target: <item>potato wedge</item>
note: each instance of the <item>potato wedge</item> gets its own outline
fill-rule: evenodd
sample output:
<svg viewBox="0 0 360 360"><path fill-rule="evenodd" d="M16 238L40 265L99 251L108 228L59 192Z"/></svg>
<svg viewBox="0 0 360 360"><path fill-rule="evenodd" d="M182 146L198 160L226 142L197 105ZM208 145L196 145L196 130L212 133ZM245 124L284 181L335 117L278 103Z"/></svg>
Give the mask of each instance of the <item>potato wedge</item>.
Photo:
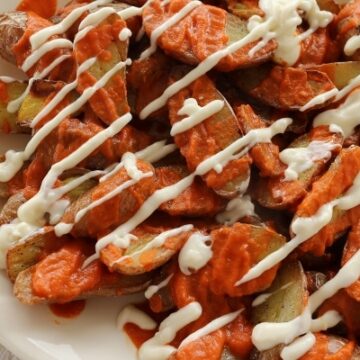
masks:
<svg viewBox="0 0 360 360"><path fill-rule="evenodd" d="M151 273L147 273L142 275L136 276L117 275L110 281L105 279L98 284L97 287L92 290L83 293L73 300L84 299L94 297L109 297L122 296L139 292L147 288L153 274ZM36 295L32 288L32 275L35 267L33 267L23 271L17 276L14 287L14 294L21 303L28 305L57 303L56 299L50 300Z"/></svg>
<svg viewBox="0 0 360 360"><path fill-rule="evenodd" d="M265 322L284 322L292 320L302 313L308 301L308 294L306 277L300 262L291 262L283 265L280 269L271 287L265 292L270 295L264 302L257 306L253 307L252 316L252 320L254 324ZM254 350L251 360L261 360L280 359L280 354L282 347L281 345L272 349L261 352Z"/></svg>
<svg viewBox="0 0 360 360"><path fill-rule="evenodd" d="M20 206L27 201L23 191L20 191L11 196L7 201L3 207L0 212L0 226L4 224L7 224L13 221L17 216L17 211Z"/></svg>
<svg viewBox="0 0 360 360"><path fill-rule="evenodd" d="M188 87L179 92L169 100L169 116L171 124L175 127L177 123L186 117L187 114L179 115L179 110L184 109L184 105L188 99L195 99L198 106L203 107L215 100L223 101L224 106L216 113L195 126L183 132L175 134L174 139L186 161L190 171L194 171L201 162L212 155L222 150L241 137L237 124L236 116L233 110L221 93L217 90L212 80L207 76L203 76L196 80ZM248 180L250 175L250 165L251 161L248 155L229 161L219 174L214 169L202 177L208 186L221 196L228 198L232 198L245 191L244 186ZM172 77L173 82L181 77L184 67L173 68Z"/></svg>
<svg viewBox="0 0 360 360"><path fill-rule="evenodd" d="M121 62L126 61L128 48L128 40L122 41L119 38L120 31L126 27L126 22L115 14L110 16L94 28L84 37L76 43L74 51L77 62L81 64L88 59L97 56L95 63L85 72L79 78L78 92L82 93L89 87L94 85L101 78ZM100 119L108 125L129 111L129 107L127 101L127 93L125 77L126 69L125 63L111 78L102 89L98 90L92 98L88 101L93 110ZM93 42L93 46L88 46Z"/></svg>
<svg viewBox="0 0 360 360"><path fill-rule="evenodd" d="M327 74L330 79L338 89L342 89L354 78L360 75L360 61L346 61L344 62L339 62L323 64L309 67L311 69L319 71Z"/></svg>
<svg viewBox="0 0 360 360"><path fill-rule="evenodd" d="M321 10L329 11L335 14L337 14L340 10L340 6L332 0L316 0L316 1L318 5Z"/></svg>
<svg viewBox="0 0 360 360"><path fill-rule="evenodd" d="M161 35L157 42L159 46L169 55L181 61L191 65L196 64L202 61L213 53L245 37L248 33L246 21L218 7L214 7L209 5L200 5L194 9L184 18ZM216 68L221 71L230 71L239 68L248 67L257 64L265 62L271 58L277 46L275 41L270 41L265 47L258 51L252 57L247 53L257 42L250 43L231 55L226 57L220 61ZM146 33L150 36L152 32L169 18L190 2L187 0L180 0L172 1L169 5L163 6L159 0L156 0L146 7L143 13L143 21ZM200 22L202 23L202 27L195 26ZM193 29L190 33L189 28Z"/></svg>
<svg viewBox="0 0 360 360"><path fill-rule="evenodd" d="M81 196L67 209L63 217L62 222L71 224L75 223L73 228L72 234L75 238L84 237L90 237L95 238L115 228L132 217L145 200L156 190L157 186L155 175L149 177L145 177L136 183L127 187L117 195L110 199L89 210L78 222L75 222L75 218L78 212L88 206L95 201L112 191L114 191L121 185L130 180L126 171L123 167L122 169ZM149 164L138 159L137 164L138 169L144 173L151 172L154 174L154 168ZM100 215L103 221L97 221ZM107 209L112 208L111 214Z"/></svg>
<svg viewBox="0 0 360 360"><path fill-rule="evenodd" d="M264 15L262 10L259 8L257 0L226 0L228 10L234 15L235 15L241 18L241 19L248 20L250 17L255 15L262 16Z"/></svg>
<svg viewBox="0 0 360 360"><path fill-rule="evenodd" d="M167 237L163 243L159 245L151 243L159 236L172 229L166 226L148 226L146 223L141 225L131 233L137 238L131 241L130 246L126 249L121 249L111 244L101 251L101 261L112 271L116 271L126 275L135 275L142 274L155 269L161 266L170 260L181 248L193 232L191 225L183 228L187 231L183 231L178 234Z"/></svg>
<svg viewBox="0 0 360 360"><path fill-rule="evenodd" d="M259 178L258 183L251 188L252 194L259 204L270 209L291 209L299 203L306 195L311 186L318 176L322 174L326 168L327 163L331 162L331 158L325 158L320 160L314 161L313 166L309 169L302 172L297 180L284 181L284 175L276 177L266 178ZM335 134L330 132L327 127L316 127L309 133L299 137L294 142L289 145L288 149L306 147L313 141L318 141L327 142L339 146L333 148L331 151L333 155L339 154L343 141L343 137L339 134ZM276 155L276 150L272 153Z"/></svg>
<svg viewBox="0 0 360 360"><path fill-rule="evenodd" d="M226 201L216 194L212 189L208 188L200 178L197 178L183 193L176 198L160 205L161 210L173 216L183 216L187 217L204 216L213 216L224 208ZM156 169L156 175L161 188L172 185L189 175L189 171L184 166L178 165L180 166L174 166L160 167Z"/></svg>
<svg viewBox="0 0 360 360"><path fill-rule="evenodd" d="M63 245L65 240L56 237L53 227L47 226L11 247L7 253L7 272L8 276L13 283L16 279L19 273L35 265L45 254L55 250Z"/></svg>
<svg viewBox="0 0 360 360"><path fill-rule="evenodd" d="M237 87L262 102L273 107L284 110L298 110L313 98L323 93L335 88L335 86L327 74L316 70L312 70L304 68L299 68L265 65L263 66L240 70L234 74L234 80ZM324 107L327 103L317 106Z"/></svg>
<svg viewBox="0 0 360 360"><path fill-rule="evenodd" d="M21 131L17 124L17 118L18 114L17 112L13 113L8 112L7 107L10 102L19 98L25 90L27 85L23 82L17 81L6 83L0 80L0 132L5 133L16 133Z"/></svg>

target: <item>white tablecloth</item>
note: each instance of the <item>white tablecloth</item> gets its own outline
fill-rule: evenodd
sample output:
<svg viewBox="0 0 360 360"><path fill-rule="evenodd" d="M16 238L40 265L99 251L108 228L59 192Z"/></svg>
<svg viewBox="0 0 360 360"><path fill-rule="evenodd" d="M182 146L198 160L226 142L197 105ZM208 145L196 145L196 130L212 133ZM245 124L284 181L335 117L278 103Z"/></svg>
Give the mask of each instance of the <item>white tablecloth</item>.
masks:
<svg viewBox="0 0 360 360"><path fill-rule="evenodd" d="M17 358L9 352L0 344L0 360L18 360L18 358Z"/></svg>

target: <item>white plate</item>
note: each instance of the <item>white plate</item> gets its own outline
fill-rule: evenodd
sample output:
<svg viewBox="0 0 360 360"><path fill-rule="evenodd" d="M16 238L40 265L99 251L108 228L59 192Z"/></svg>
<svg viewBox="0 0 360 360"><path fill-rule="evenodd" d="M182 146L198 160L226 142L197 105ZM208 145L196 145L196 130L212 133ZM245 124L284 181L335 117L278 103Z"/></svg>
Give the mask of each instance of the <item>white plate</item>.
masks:
<svg viewBox="0 0 360 360"><path fill-rule="evenodd" d="M22 360L132 360L136 359L135 351L126 336L118 331L116 327L116 318L120 309L133 298L129 297L122 299L97 299L89 300L85 310L78 318L71 320L60 319L55 317L46 306L27 307L19 303L13 295L11 285L3 272L0 271L0 342ZM21 148L27 138L23 136L6 136L0 135L0 153L9 148ZM10 66L0 60L0 75L19 75L15 67ZM11 10L16 7L17 0L0 0L0 12Z"/></svg>

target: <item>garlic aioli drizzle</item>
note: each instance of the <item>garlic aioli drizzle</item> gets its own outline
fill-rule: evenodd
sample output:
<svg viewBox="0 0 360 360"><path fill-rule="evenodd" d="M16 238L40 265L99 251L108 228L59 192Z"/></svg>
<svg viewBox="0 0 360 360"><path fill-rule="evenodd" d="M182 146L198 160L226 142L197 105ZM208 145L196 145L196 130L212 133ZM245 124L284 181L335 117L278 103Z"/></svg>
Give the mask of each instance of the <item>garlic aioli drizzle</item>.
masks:
<svg viewBox="0 0 360 360"><path fill-rule="evenodd" d="M344 52L347 56L351 56L355 54L355 53L360 47L360 37L359 35L355 35L348 39L344 47Z"/></svg>
<svg viewBox="0 0 360 360"><path fill-rule="evenodd" d="M319 161L322 160L326 161L330 159L332 155L332 150L342 145L331 143L332 142L316 141L316 140L309 143L307 147L300 147L288 148L280 152L279 156L281 161L288 166L285 172L285 181L292 181L298 179L299 175L309 169L313 166L315 161Z"/></svg>
<svg viewBox="0 0 360 360"><path fill-rule="evenodd" d="M117 323L117 328L122 331L124 326L128 323L132 323L136 325L141 329L146 330L152 330L156 329L157 325L155 321L149 316L145 313L132 305L128 305L121 310L118 316Z"/></svg>
<svg viewBox="0 0 360 360"><path fill-rule="evenodd" d="M9 102L7 106L7 110L9 113L13 113L17 112L22 104L26 97L29 93L34 82L34 81L44 79L53 70L60 64L71 57L70 55L63 55L56 59L40 73L36 73L33 78L29 79L28 86L20 97L16 99Z"/></svg>
<svg viewBox="0 0 360 360"><path fill-rule="evenodd" d="M202 268L209 262L213 255L211 247L212 245L211 236L205 235L200 232L197 232L191 235L180 251L178 260L180 269L183 274L187 275L191 275L195 270L195 272Z"/></svg>
<svg viewBox="0 0 360 360"><path fill-rule="evenodd" d="M163 288L165 288L170 282L174 274L170 274L167 278L162 281L157 285L151 285L145 292L145 298L148 299L149 299L154 296L157 292Z"/></svg>
<svg viewBox="0 0 360 360"><path fill-rule="evenodd" d="M360 117L358 116L360 109L360 89L356 89L348 96L344 103L343 103L337 108L328 110L323 112L316 116L313 122L313 128L321 125L336 125L340 128L345 137L351 136L357 126L360 125Z"/></svg>
<svg viewBox="0 0 360 360"><path fill-rule="evenodd" d="M167 360L171 354L175 352L176 348L168 344L174 340L177 332L189 324L197 320L202 315L202 308L200 304L196 302L193 302L171 314L164 320L162 322L159 327L159 331L154 336L154 337L147 341L140 347L138 355L140 360Z"/></svg>
<svg viewBox="0 0 360 360"><path fill-rule="evenodd" d="M242 313L244 309L239 310L222 316L213 320L205 326L191 334L182 341L179 347L179 349L180 349L190 343L197 340L218 330L231 323Z"/></svg>
<svg viewBox="0 0 360 360"><path fill-rule="evenodd" d="M178 115L187 115L187 116L173 125L170 134L172 136L174 136L184 132L199 124L210 117L222 110L225 104L223 100L214 100L202 107L198 105L197 100L193 98L189 98L184 101L182 108L178 111Z"/></svg>
<svg viewBox="0 0 360 360"><path fill-rule="evenodd" d="M340 92L337 88L334 88L326 92L320 94L311 99L311 100L301 107L299 111L304 112L318 105L321 105L325 103L329 100L336 97Z"/></svg>

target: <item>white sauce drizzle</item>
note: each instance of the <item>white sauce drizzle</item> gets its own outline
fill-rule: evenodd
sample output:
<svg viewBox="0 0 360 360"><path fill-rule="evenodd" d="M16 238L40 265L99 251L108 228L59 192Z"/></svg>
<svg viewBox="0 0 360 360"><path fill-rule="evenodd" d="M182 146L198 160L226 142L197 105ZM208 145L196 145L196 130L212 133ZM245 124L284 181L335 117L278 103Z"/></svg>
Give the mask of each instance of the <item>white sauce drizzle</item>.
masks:
<svg viewBox="0 0 360 360"><path fill-rule="evenodd" d="M302 314L296 318L290 321L282 323L268 323L266 322L256 325L253 331L252 338L254 345L261 351L269 349L280 344L290 344L298 337L311 331L312 321L312 315L320 306L324 301L335 295L338 291L351 285L359 279L360 275L360 249L355 254L339 271L334 277L326 283L310 296L308 304ZM334 324L339 318L336 314L330 313L325 317L319 318L316 324L317 328L325 329L325 324L318 324L321 320L328 323Z"/></svg>
<svg viewBox="0 0 360 360"><path fill-rule="evenodd" d="M156 46L157 41L164 32L173 26L185 17L197 7L203 4L202 2L197 0L192 0L187 4L179 11L177 12L171 17L164 22L158 27L152 31L150 38L150 47L141 53L140 60L144 60L150 56L156 51L157 45Z"/></svg>
<svg viewBox="0 0 360 360"><path fill-rule="evenodd" d="M243 309L236 311L222 316L218 318L213 320L205 326L191 334L182 341L179 347L179 349L184 346L216 331L233 322L243 311Z"/></svg>
<svg viewBox="0 0 360 360"><path fill-rule="evenodd" d="M311 100L301 107L299 111L304 112L318 105L321 105L325 103L339 94L339 90L336 88L334 88L326 92L320 94L311 99Z"/></svg>
<svg viewBox="0 0 360 360"><path fill-rule="evenodd" d="M157 292L168 285L174 274L170 274L169 276L157 285L151 285L145 292L145 298L149 299L154 296Z"/></svg>
<svg viewBox="0 0 360 360"><path fill-rule="evenodd" d="M8 83L6 84L17 82L23 82L23 80L19 80L12 77L6 76L0 76L0 81L4 82L2 83Z"/></svg>
<svg viewBox="0 0 360 360"><path fill-rule="evenodd" d="M328 110L323 112L316 116L314 120L313 125L315 127L322 125L336 125L340 127L345 137L349 136L353 133L355 128L360 124L360 118L358 115L360 111L360 89L354 91L347 97L346 101L337 108Z"/></svg>
<svg viewBox="0 0 360 360"><path fill-rule="evenodd" d="M214 100L207 104L203 107L199 106L197 100L193 98L189 98L184 101L183 107L178 111L178 115L186 115L187 117L175 123L172 127L170 134L174 136L184 132L190 129L199 124L208 118L221 111L224 106L224 101L220 100Z"/></svg>
<svg viewBox="0 0 360 360"><path fill-rule="evenodd" d="M129 255L124 256L115 261L113 264L122 262L127 259L138 255L144 253L144 252L154 248L159 248L164 245L167 240L172 237L178 236L182 233L190 231L194 228L192 224L188 224L176 228L165 231L155 237L139 250ZM117 240L121 242L121 243L130 241L133 239L127 239L125 234L125 237Z"/></svg>
<svg viewBox="0 0 360 360"><path fill-rule="evenodd" d="M175 82L166 89L161 96L149 103L140 113L140 118L144 119L154 112L165 106L168 100L177 93L188 86L198 78L205 74L216 66L225 57L232 54L250 43L263 38L263 40L250 51L250 55L261 49L272 39L276 39L278 46L276 52L277 57L280 61L284 61L291 65L295 63L300 53L300 42L310 35L320 27L326 27L334 17L332 13L320 10L315 0L295 0L290 2L287 0L263 0L259 2L259 6L265 13L265 19L255 15L251 17L248 24L249 33L243 38L212 54L194 68L181 79ZM298 12L299 9L303 10L310 27L307 31L298 36L296 34L296 27L302 23L302 18Z"/></svg>
<svg viewBox="0 0 360 360"><path fill-rule="evenodd" d="M329 224L332 218L335 206L342 210L348 210L357 206L360 205L360 174L358 174L352 185L343 196L321 206L313 216L309 217L300 217L295 219L291 225L291 229L295 236L292 240L288 242L280 248L263 259L257 264L249 270L247 274L235 284L237 286L254 279L258 277L271 268L286 258L293 250L316 234L324 227Z"/></svg>
<svg viewBox="0 0 360 360"><path fill-rule="evenodd" d="M42 45L29 56L27 58L24 62L21 68L24 72L26 72L30 70L45 54L57 48L67 48L71 49L73 48L73 44L70 40L64 39L54 39Z"/></svg>
<svg viewBox="0 0 360 360"><path fill-rule="evenodd" d="M359 35L355 35L348 39L344 47L344 51L345 55L350 56L354 55L356 51L360 48L360 37Z"/></svg>
<svg viewBox="0 0 360 360"><path fill-rule="evenodd" d="M174 340L177 332L189 324L197 320L202 315L202 309L200 304L196 302L193 302L170 315L160 324L158 332L154 336L154 337L144 343L139 350L139 360L164 360L168 359L170 355L176 351L176 348L167 344Z"/></svg>
<svg viewBox="0 0 360 360"><path fill-rule="evenodd" d="M23 238L28 236L38 230L38 227L16 220L11 223L0 226L0 269L6 269L6 255L7 251L10 247L18 242Z"/></svg>
<svg viewBox="0 0 360 360"><path fill-rule="evenodd" d="M155 321L149 316L145 313L132 305L128 305L121 310L118 316L117 323L117 328L122 331L124 327L127 323L132 323L136 325L141 329L146 330L152 330L156 329L157 325Z"/></svg>
<svg viewBox="0 0 360 360"><path fill-rule="evenodd" d="M120 41L125 41L129 40L132 35L132 33L130 29L129 28L125 28L120 31L119 36Z"/></svg>
<svg viewBox="0 0 360 360"><path fill-rule="evenodd" d="M213 255L211 247L212 246L211 237L203 234L199 232L195 232L197 233L192 234L187 241L180 251L178 260L179 262L179 267L182 273L186 275L190 275L195 272L202 268L209 262Z"/></svg>
<svg viewBox="0 0 360 360"><path fill-rule="evenodd" d="M138 181L143 177L144 173L137 168L137 159L135 154L130 152L125 152L122 157L122 161L124 165L124 167L127 173L130 178L136 181ZM150 177L153 174L151 173Z"/></svg>
<svg viewBox="0 0 360 360"><path fill-rule="evenodd" d="M49 222L52 226L53 225L59 222L64 214L66 210L69 206L70 205L70 201L66 199L61 199L56 201L49 207L48 212L50 216Z"/></svg>
<svg viewBox="0 0 360 360"><path fill-rule="evenodd" d="M299 175L309 169L313 166L315 161L319 161L322 160L326 161L330 159L332 155L332 150L340 146L339 144L329 143L331 142L317 141L316 140L309 143L307 147L288 148L282 151L279 155L281 161L288 166L285 172L285 181L292 181L298 179Z"/></svg>
<svg viewBox="0 0 360 360"><path fill-rule="evenodd" d="M261 294L254 299L252 303L252 307L256 307L261 305L267 301L273 294L274 293L263 293L265 294Z"/></svg>
<svg viewBox="0 0 360 360"><path fill-rule="evenodd" d="M229 201L224 212L220 213L216 217L217 222L223 224L228 225L232 225L240 219L246 216L251 216L255 215L255 207L251 200L251 197L248 195L244 195L233 199Z"/></svg>
<svg viewBox="0 0 360 360"><path fill-rule="evenodd" d="M26 97L29 93L34 82L34 81L43 79L48 75L62 62L71 57L70 55L63 55L56 59L40 73L36 73L33 78L30 79L27 87L22 95L18 98L9 102L7 106L7 110L9 113L13 113L17 112L22 104Z"/></svg>
<svg viewBox="0 0 360 360"><path fill-rule="evenodd" d="M304 355L315 345L316 341L315 337L312 333L308 333L297 339L291 344L283 348L280 355L282 359L287 360L296 360L303 356Z"/></svg>

